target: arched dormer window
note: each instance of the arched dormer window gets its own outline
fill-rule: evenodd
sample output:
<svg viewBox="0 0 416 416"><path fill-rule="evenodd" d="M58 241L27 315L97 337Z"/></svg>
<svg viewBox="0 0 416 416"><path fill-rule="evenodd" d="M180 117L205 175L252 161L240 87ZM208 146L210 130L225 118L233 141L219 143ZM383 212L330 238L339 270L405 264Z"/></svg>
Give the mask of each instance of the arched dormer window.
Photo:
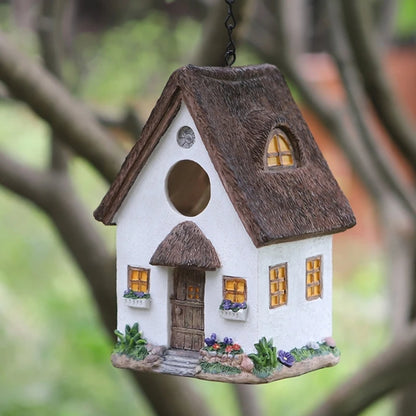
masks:
<svg viewBox="0 0 416 416"><path fill-rule="evenodd" d="M281 129L277 128L277 129L272 130L267 144L266 153L266 167L270 169L281 167L295 167L295 162L294 153L289 139L285 132Z"/></svg>

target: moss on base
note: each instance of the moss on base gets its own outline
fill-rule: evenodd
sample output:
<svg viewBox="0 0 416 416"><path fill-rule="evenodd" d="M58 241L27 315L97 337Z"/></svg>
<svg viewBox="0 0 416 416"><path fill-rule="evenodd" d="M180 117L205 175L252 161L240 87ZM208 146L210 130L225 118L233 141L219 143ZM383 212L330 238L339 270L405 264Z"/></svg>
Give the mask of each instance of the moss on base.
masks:
<svg viewBox="0 0 416 416"><path fill-rule="evenodd" d="M214 374L202 372L195 375L195 377L206 380L224 382L248 384L260 384L267 383L287 378L295 377L322 368L335 366L339 361L339 355L337 356L329 352L328 354L314 357L297 362L291 367L282 366L276 369L269 375L261 378L252 373L242 372L239 374L235 374L231 375L222 373L220 374Z"/></svg>

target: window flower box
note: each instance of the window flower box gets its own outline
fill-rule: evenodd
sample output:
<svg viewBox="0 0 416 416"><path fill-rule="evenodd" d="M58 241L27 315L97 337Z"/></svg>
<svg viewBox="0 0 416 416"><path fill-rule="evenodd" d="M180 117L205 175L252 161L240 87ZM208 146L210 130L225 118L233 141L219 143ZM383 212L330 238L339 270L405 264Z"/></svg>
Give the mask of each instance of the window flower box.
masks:
<svg viewBox="0 0 416 416"><path fill-rule="evenodd" d="M232 302L228 299L224 299L221 304L219 308L219 313L221 317L225 319L232 320L246 321L247 317L247 310L248 310L246 302L239 303L237 302Z"/></svg>
<svg viewBox="0 0 416 416"><path fill-rule="evenodd" d="M150 308L151 299L149 298L128 298L124 297L124 303L128 306L133 308L137 308L148 309Z"/></svg>
<svg viewBox="0 0 416 416"><path fill-rule="evenodd" d="M136 292L130 289L129 289L124 292L123 298L125 304L130 307L135 308L149 309L150 307L151 300L150 298L150 294L141 292Z"/></svg>
<svg viewBox="0 0 416 416"><path fill-rule="evenodd" d="M248 308L244 308L246 309L239 309L239 310L235 312L232 310L227 310L219 309L219 313L221 317L225 319L232 320L246 321Z"/></svg>

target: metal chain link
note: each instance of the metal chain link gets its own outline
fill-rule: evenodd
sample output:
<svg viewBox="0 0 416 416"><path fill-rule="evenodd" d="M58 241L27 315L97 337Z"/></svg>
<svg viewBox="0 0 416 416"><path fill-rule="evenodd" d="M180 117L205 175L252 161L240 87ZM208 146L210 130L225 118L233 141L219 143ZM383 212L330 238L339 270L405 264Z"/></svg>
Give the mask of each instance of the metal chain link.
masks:
<svg viewBox="0 0 416 416"><path fill-rule="evenodd" d="M227 45L226 50L224 57L225 59L225 63L228 67L232 66L236 59L236 50L235 45L232 39L232 31L236 26L236 22L235 18L233 14L232 6L235 0L225 0L228 6L228 12L227 17L225 20L225 26L228 33L228 37L229 41Z"/></svg>

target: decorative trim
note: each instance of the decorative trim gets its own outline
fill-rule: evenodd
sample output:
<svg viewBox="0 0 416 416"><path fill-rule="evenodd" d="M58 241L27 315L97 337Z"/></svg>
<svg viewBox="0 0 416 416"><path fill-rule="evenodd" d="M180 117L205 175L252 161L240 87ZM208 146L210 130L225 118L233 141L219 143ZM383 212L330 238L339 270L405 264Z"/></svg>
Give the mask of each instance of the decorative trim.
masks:
<svg viewBox="0 0 416 416"><path fill-rule="evenodd" d="M248 307L244 309L240 309L239 311L235 312L231 310L225 310L219 309L219 315L223 318L229 320L233 320L246 321L247 317Z"/></svg>
<svg viewBox="0 0 416 416"><path fill-rule="evenodd" d="M123 296L123 300L126 305L132 308L147 309L149 309L151 304L151 299L149 298L136 299L132 298L124 298Z"/></svg>

